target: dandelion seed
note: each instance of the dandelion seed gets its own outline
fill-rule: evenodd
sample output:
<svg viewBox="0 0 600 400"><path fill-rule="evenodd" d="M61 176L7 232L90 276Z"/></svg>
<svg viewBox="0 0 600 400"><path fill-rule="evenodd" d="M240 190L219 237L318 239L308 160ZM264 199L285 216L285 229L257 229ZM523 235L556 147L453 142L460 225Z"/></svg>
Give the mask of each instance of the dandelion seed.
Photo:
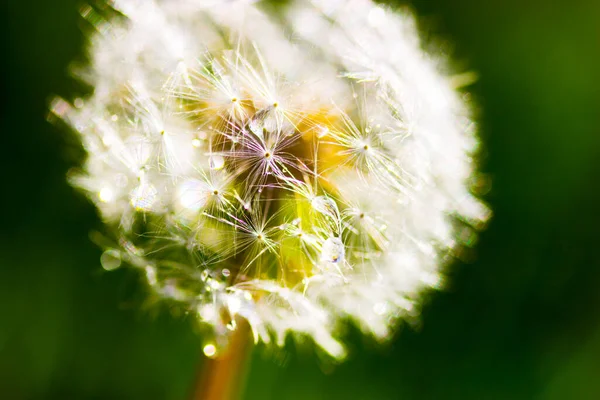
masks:
<svg viewBox="0 0 600 400"><path fill-rule="evenodd" d="M137 210L144 211L150 211L156 203L158 195L158 192L154 186L148 183L142 183L134 189L131 193L130 198L130 202L133 207Z"/></svg>

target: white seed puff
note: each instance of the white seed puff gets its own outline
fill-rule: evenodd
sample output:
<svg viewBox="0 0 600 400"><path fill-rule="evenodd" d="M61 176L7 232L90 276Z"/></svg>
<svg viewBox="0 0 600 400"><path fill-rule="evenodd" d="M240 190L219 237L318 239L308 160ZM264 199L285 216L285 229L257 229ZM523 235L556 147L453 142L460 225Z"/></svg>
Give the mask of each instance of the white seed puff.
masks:
<svg viewBox="0 0 600 400"><path fill-rule="evenodd" d="M436 59L421 50L413 20L367 0L296 0L276 11L253 1L181 0L116 0L110 4L119 14L107 19L90 6L81 11L96 29L89 44L90 66L78 76L94 86L93 94L71 106L60 98L53 102L53 111L77 130L88 154L82 173L71 178L73 184L88 193L104 220L109 241L101 260L107 271L123 266L138 268L153 293L193 313L215 333L205 347L207 356L216 356L241 317L249 322L256 341L283 345L288 333L306 335L335 359L346 355L339 331L341 319L351 319L365 332L384 340L398 319L416 317L421 292L441 284L440 269L462 244L468 226L479 227L488 217L488 209L469 193L474 170L472 157L478 145L469 111Z"/></svg>

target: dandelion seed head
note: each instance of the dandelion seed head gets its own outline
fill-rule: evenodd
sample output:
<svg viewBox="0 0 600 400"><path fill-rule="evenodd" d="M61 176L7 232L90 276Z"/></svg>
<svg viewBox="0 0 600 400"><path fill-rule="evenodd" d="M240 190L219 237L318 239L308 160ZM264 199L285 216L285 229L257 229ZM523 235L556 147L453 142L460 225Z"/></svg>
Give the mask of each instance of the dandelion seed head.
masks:
<svg viewBox="0 0 600 400"><path fill-rule="evenodd" d="M113 244L105 247L100 262L108 272L124 265L139 269L153 295L184 309L214 331L202 350L207 357L217 357L240 318L249 322L255 341L282 346L288 334L307 336L334 358L344 358L345 352L339 325L350 318L366 333L384 340L399 319L416 319L423 291L443 285L442 267L465 246L472 246L490 211L471 193L484 194L490 184L476 175L473 157L479 144L464 98L435 56L423 53L412 18L366 0L293 0L276 18L255 1L171 0L114 0L111 4L120 14L110 18L90 6L82 7L82 15L97 29L90 42L91 66L78 75L96 88L92 95L72 103L58 98L51 103L52 112L75 127L88 154L82 173L69 175L72 183L88 193L99 209Z"/></svg>

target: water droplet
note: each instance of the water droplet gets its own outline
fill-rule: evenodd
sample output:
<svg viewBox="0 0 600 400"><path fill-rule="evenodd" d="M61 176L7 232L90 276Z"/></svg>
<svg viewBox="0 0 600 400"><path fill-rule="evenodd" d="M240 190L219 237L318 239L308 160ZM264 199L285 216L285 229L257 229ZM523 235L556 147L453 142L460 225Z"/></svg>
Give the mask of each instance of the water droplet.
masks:
<svg viewBox="0 0 600 400"><path fill-rule="evenodd" d="M224 158L220 155L211 155L209 161L211 170L212 169L217 170L222 169L225 163L225 162Z"/></svg>
<svg viewBox="0 0 600 400"><path fill-rule="evenodd" d="M222 275L225 277L229 277L231 273L229 269L225 268L222 271Z"/></svg>
<svg viewBox="0 0 600 400"><path fill-rule="evenodd" d="M327 215L335 219L339 216L339 213L337 205L333 199L327 196L317 196L312 199L311 203L313 208L320 213Z"/></svg>
<svg viewBox="0 0 600 400"><path fill-rule="evenodd" d="M203 352L207 357L212 358L216 357L217 353L217 350L215 345L211 343L210 344L206 344L203 348Z"/></svg>
<svg viewBox="0 0 600 400"><path fill-rule="evenodd" d="M98 197L100 201L105 203L113 201L115 197L114 193L112 189L108 187L105 187L100 190L98 194Z"/></svg>
<svg viewBox="0 0 600 400"><path fill-rule="evenodd" d="M262 131L264 127L263 125L263 121L262 120L255 117L250 120L250 121L248 125L249 130L255 135L259 137L262 137L263 135Z"/></svg>
<svg viewBox="0 0 600 400"><path fill-rule="evenodd" d="M325 262L334 263L340 263L344 261L345 255L345 248L343 243L339 237L330 237L324 242L322 246L321 257L321 261Z"/></svg>
<svg viewBox="0 0 600 400"><path fill-rule="evenodd" d="M138 210L143 211L150 211L155 204L158 198L158 191L151 184L147 183L141 183L139 186L132 190L130 197L130 202L133 207Z"/></svg>
<svg viewBox="0 0 600 400"><path fill-rule="evenodd" d="M206 132L202 130L198 130L197 137L199 140L203 140L207 138L207 134ZM211 128L210 126L209 129Z"/></svg>
<svg viewBox="0 0 600 400"><path fill-rule="evenodd" d="M105 270L110 271L117 269L121 264L121 260L120 253L114 249L110 249L103 252L100 258L101 265Z"/></svg>

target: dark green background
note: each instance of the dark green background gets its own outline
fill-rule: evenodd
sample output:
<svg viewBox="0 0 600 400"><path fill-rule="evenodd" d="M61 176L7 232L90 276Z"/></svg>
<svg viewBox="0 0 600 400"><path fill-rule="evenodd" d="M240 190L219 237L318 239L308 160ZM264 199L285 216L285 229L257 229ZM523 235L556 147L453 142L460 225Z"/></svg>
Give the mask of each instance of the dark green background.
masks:
<svg viewBox="0 0 600 400"><path fill-rule="evenodd" d="M423 312L421 329L403 328L389 346L382 347L351 333L352 357L334 370L314 356L307 345L281 352L254 351L245 398L249 399L600 399L600 189L600 1L502 0L424 0L411 2L424 29L453 44L455 57L462 66L478 72L481 79L470 89L481 107L480 128L486 150L482 169L493 177L493 187L487 198L496 215L479 242L476 262L453 265L449 289L431 296ZM105 274L99 266L99 249L89 241L88 231L102 226L92 206L64 182L65 171L81 161L81 151L74 138L44 121L48 101L54 93L70 96L77 89L66 72L68 62L83 51L76 0L2 0L1 9L0 206L0 398L5 399L183 399L193 380L201 346L190 321L173 318L164 310L158 313L140 309L141 295L134 276L124 270Z"/></svg>

